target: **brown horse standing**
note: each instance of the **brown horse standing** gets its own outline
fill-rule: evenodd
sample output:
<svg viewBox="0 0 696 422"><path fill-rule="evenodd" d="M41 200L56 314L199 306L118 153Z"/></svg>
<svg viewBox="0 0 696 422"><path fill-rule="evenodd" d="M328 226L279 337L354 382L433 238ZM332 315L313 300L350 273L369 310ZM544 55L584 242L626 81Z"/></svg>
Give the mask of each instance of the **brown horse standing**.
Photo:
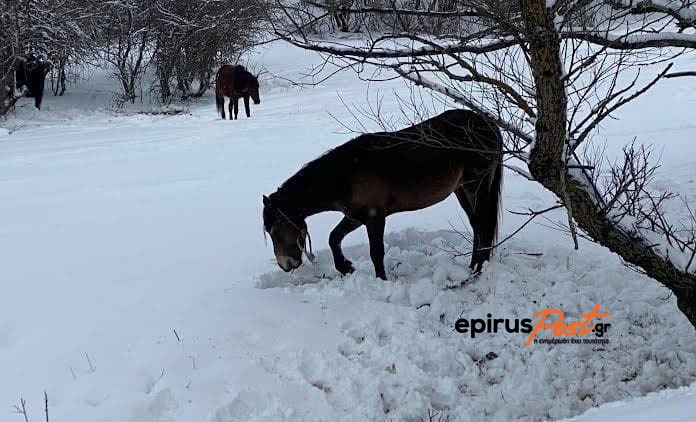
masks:
<svg viewBox="0 0 696 422"><path fill-rule="evenodd" d="M268 197L263 197L263 212L264 228L271 236L277 263L285 272L297 268L302 262L302 253L306 251L307 226L304 220L309 216L326 211L341 211L345 216L330 234L329 241L336 269L343 274L354 272L352 263L344 257L341 248L342 238L362 225L366 225L370 246L370 253L377 277L385 279L383 235L386 217L394 213L422 209L438 203L454 192L468 217L474 233L471 267L477 273L490 255L497 231L502 181L502 138L498 127L480 115L466 110L451 110L404 130L362 135L330 151L305 166Z"/></svg>
<svg viewBox="0 0 696 422"><path fill-rule="evenodd" d="M251 97L255 104L260 104L259 89L259 85L258 78L249 72L242 65L223 65L218 71L216 77L216 102L217 110L221 115L222 119L225 119L224 100L225 96L230 98L229 109L230 120L232 120L234 111L234 119L238 119L238 104L239 98L243 98L245 108L246 116L250 118L250 111L249 98Z"/></svg>

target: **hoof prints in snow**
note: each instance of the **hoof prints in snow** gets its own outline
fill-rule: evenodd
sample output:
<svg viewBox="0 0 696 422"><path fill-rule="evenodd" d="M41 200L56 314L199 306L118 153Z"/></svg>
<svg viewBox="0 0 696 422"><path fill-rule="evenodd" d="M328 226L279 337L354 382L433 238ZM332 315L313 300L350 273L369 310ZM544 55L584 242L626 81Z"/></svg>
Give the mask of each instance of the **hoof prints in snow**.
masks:
<svg viewBox="0 0 696 422"><path fill-rule="evenodd" d="M657 283L624 267L617 258L591 244L577 252L566 246L529 244L517 239L504 245L480 276L469 279L468 258L455 258L443 250L448 244L467 252L471 246L450 232L425 233L409 230L388 236L386 264L390 281L376 280L366 246L346 248L346 256L355 261L356 273L342 278L335 272L329 251L319 252L317 266L305 265L289 275L278 271L262 275L258 281L259 288L281 287L324 299L331 296L360 297L354 313L329 315L341 325L345 341L334 351L304 354L297 366L286 374L315 387L334 410L346 420L392 420L419 421L435 410L448 415L451 421L488 420L544 420L574 416L593 406L666 388L686 385L696 380L696 335L666 290ZM458 317L485 319L488 312L496 318L532 318L532 314L545 308L563 309L567 321L579 320L597 304L612 314L603 321L611 324L607 345L524 345L528 335L503 332L479 334L473 339L452 329ZM528 256L528 252L542 253L542 257ZM464 282L460 289L446 288Z"/></svg>

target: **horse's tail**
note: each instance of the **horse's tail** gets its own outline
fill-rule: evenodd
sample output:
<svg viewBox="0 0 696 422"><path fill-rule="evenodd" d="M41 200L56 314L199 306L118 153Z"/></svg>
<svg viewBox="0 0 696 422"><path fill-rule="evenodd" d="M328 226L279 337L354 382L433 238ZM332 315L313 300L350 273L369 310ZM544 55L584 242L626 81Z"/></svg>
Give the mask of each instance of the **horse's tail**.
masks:
<svg viewBox="0 0 696 422"><path fill-rule="evenodd" d="M492 246L497 245L498 233L502 220L502 202L503 180L504 182L503 171L502 136L499 130L496 127L496 135L498 142L496 143L499 154L496 154L496 164L491 178L489 191L492 198L495 202L494 213L494 218L495 224L494 228Z"/></svg>
<svg viewBox="0 0 696 422"><path fill-rule="evenodd" d="M216 86L215 92L216 104L217 111L224 119L224 97Z"/></svg>

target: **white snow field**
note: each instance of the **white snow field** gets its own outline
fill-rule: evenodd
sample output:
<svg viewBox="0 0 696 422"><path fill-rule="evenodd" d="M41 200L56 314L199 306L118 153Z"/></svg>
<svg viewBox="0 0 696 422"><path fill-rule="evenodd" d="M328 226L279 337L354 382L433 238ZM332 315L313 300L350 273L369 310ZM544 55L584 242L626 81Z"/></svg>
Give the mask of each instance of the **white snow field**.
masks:
<svg viewBox="0 0 696 422"><path fill-rule="evenodd" d="M113 83L100 71L59 98L48 96L40 113L33 110L28 99L0 128L0 421L23 421L13 408L24 397L30 421L43 420L43 394L46 390L51 422L198 421L463 421L554 420L573 417L602 404L619 400L623 403L594 410L577 420L696 420L696 334L665 287L627 268L610 251L584 241L576 252L567 238L542 218L500 248L481 276L457 287L468 278L467 257L453 257L452 248L468 253L470 245L450 229L467 230L466 217L453 198L426 210L393 216L387 221L387 282L375 278L362 229L345 239L346 255L356 263L356 273L340 278L326 250L329 230L341 219L335 212L314 216L308 222L318 260L287 275L278 269L261 232L261 196L272 192L306 162L356 135L343 133L341 125L328 114L357 127L342 101L363 106L383 94L383 115L400 115L394 91L408 96L408 86L399 81L370 86L352 73L341 73L315 87L298 88L276 76L297 79L320 57L275 43L250 59L272 71L262 82L262 104L252 108L252 119L220 121L210 95L182 115L168 116L121 112L108 108ZM603 128L598 140L607 139L612 152L633 139L657 144L664 165L656 184L682 192L690 202L696 198L696 84L670 80L629 107ZM609 344L525 344L528 335L507 333L461 334L453 330L457 318L531 318L534 312L551 307L564 310L567 321L579 320L597 304L610 313ZM553 204L554 198L536 185L508 171L505 176L505 210L539 209ZM505 212L500 238L514 231L525 218ZM635 397L692 384L689 389L631 401ZM550 218L564 221L561 212Z"/></svg>

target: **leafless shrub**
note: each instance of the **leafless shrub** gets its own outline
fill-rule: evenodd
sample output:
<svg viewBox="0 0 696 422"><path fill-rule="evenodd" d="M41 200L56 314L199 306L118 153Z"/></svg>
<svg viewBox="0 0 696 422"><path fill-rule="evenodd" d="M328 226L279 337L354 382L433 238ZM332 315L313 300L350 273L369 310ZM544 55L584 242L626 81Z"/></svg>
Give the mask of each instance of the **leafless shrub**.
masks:
<svg viewBox="0 0 696 422"><path fill-rule="evenodd" d="M25 422L29 422L28 414L26 408L26 401L24 398L20 398L20 404L18 405L14 405L13 408L14 412L23 416Z"/></svg>
<svg viewBox="0 0 696 422"><path fill-rule="evenodd" d="M18 414L22 416L25 422L29 422L29 417L27 409L27 403L24 398L20 398L20 402L18 405L14 405L13 408L14 413ZM48 396L45 390L43 396L43 401L44 405L43 408L44 412L45 422L50 422Z"/></svg>
<svg viewBox="0 0 696 422"><path fill-rule="evenodd" d="M89 57L94 50L97 39L97 23L99 19L99 0L72 0L56 1L34 0L0 0L0 116L10 111L20 94L15 91L14 74L18 64L29 53L45 57L52 61L57 73L58 87L56 93L64 92L66 69L72 64L77 64Z"/></svg>
<svg viewBox="0 0 696 422"><path fill-rule="evenodd" d="M239 56L258 41L268 15L269 4L263 0L234 0L226 2L211 0L199 0L192 2L177 0L160 0L157 4L157 12L154 16L155 39L153 44L154 58L158 81L157 88L161 101L165 103L171 100L173 89L178 90L182 97L200 97L208 88L216 67L221 63L238 60ZM196 92L191 92L194 80L199 83Z"/></svg>

